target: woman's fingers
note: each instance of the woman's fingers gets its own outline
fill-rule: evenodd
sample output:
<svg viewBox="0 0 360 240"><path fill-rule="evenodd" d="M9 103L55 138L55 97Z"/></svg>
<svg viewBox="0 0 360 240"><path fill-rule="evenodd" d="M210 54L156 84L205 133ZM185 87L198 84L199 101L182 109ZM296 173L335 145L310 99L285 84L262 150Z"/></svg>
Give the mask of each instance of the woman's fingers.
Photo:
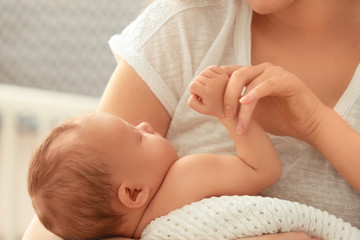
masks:
<svg viewBox="0 0 360 240"><path fill-rule="evenodd" d="M258 78L253 80L248 86L244 96L239 101L241 106L239 111L238 118L239 123L238 125L237 132L241 134L245 133L250 122L257 103L260 99L269 96L279 96L285 94L283 97L286 97L287 87L284 83L284 76L282 75L273 77L269 77L265 74L258 76Z"/></svg>
<svg viewBox="0 0 360 240"><path fill-rule="evenodd" d="M243 97L241 97L239 101L240 103L240 109L238 115L238 120L237 133L241 134L245 133L248 127L252 117L254 111L258 101L259 100L264 97L272 95L276 95L276 92L280 90L276 88L277 82L281 80L277 77L273 77L268 79L264 74L258 77L251 82L248 86Z"/></svg>
<svg viewBox="0 0 360 240"><path fill-rule="evenodd" d="M236 131L240 134L244 134L247 130L249 124L253 113L255 109L257 102L258 101L256 101L249 104L244 104L240 106L240 108L238 118L238 123Z"/></svg>
<svg viewBox="0 0 360 240"><path fill-rule="evenodd" d="M286 97L295 94L290 88L289 84L291 84L290 81L287 81L288 78L286 74L282 74L284 75L272 76L268 77L268 76L263 77L261 76L250 84L249 85L244 95L240 100L240 104L249 104L253 102L257 102L260 99L267 96L279 96Z"/></svg>
<svg viewBox="0 0 360 240"><path fill-rule="evenodd" d="M233 118L236 113L239 106L237 132L241 134L245 133L249 124L258 101L262 98L269 96L277 96L286 97L294 95L295 93L292 85L294 81L292 81L293 76L280 67L274 66L269 63L265 63L259 65L239 68L232 74L226 89L224 100L224 106L226 117ZM244 86L247 89L243 92Z"/></svg>
<svg viewBox="0 0 360 240"><path fill-rule="evenodd" d="M247 66L239 68L232 73L225 91L224 104L225 114L227 118L233 118L237 112L238 107L239 103L239 100L242 96L243 91L245 86L247 88L245 92L249 92L248 87L256 85L260 81L267 77L268 73L266 70L273 66L269 63L264 63L254 66Z"/></svg>
<svg viewBox="0 0 360 240"><path fill-rule="evenodd" d="M234 117L237 112L239 105L239 100L242 96L243 88L248 85L251 81L262 73L262 69L255 67L244 67L235 71L231 76L225 90L224 99L224 108L226 117L230 119Z"/></svg>
<svg viewBox="0 0 360 240"><path fill-rule="evenodd" d="M265 92L259 93L261 94L258 93L259 89L263 89L259 86L263 86L263 82L266 77L262 74L261 74L250 83L248 85L245 90L243 95L240 99L239 101L240 107L238 115L238 120L237 131L239 134L243 134L246 132L252 117L254 111L257 104L258 100L265 96L266 94Z"/></svg>

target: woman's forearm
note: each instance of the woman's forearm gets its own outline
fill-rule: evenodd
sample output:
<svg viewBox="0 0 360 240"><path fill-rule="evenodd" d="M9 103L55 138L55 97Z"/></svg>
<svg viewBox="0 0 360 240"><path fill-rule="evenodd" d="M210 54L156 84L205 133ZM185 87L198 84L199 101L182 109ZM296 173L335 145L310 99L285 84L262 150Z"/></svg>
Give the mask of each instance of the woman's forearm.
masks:
<svg viewBox="0 0 360 240"><path fill-rule="evenodd" d="M318 149L337 170L348 182L353 188L360 192L360 177L359 173L360 167L360 134L353 129L340 115L333 110L329 108L325 112L322 120L317 129L316 134L311 143L314 147Z"/></svg>
<svg viewBox="0 0 360 240"><path fill-rule="evenodd" d="M246 238L241 238L241 240L322 240L319 238L314 238L310 237L306 234L301 232L289 232L287 233L270 234L266 235L258 236Z"/></svg>

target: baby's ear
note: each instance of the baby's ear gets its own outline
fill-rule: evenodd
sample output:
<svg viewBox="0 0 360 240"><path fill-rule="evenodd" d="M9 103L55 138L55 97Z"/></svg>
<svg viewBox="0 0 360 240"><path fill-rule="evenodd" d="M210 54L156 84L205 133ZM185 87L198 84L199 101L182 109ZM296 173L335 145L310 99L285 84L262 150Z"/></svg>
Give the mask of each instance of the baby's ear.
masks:
<svg viewBox="0 0 360 240"><path fill-rule="evenodd" d="M148 202L150 194L150 190L146 187L137 187L131 186L130 184L123 182L118 189L118 195L117 193L118 198L122 204L126 207L130 209L138 209L142 207Z"/></svg>

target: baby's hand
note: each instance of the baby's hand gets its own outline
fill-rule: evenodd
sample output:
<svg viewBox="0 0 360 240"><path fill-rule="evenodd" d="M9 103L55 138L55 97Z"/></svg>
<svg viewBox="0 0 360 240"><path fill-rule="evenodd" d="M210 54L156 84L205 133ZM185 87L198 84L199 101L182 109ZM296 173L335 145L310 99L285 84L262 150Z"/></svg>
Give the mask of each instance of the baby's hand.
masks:
<svg viewBox="0 0 360 240"><path fill-rule="evenodd" d="M199 76L195 78L190 87L191 96L188 101L188 105L195 110L200 113L217 117L221 119L225 117L224 110L224 104L223 102L225 89L229 78L224 70L218 66L211 66L201 72Z"/></svg>

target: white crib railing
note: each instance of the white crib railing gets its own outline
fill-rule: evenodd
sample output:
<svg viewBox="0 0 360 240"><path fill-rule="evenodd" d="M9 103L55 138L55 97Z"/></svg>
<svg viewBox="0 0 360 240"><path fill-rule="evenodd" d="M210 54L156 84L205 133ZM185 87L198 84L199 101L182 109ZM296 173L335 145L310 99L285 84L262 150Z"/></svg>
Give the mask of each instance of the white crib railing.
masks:
<svg viewBox="0 0 360 240"><path fill-rule="evenodd" d="M17 132L17 118L20 116L30 116L35 118L37 122L37 136L42 137L47 134L56 122L63 119L94 111L99 100L98 98L42 90L15 86L12 85L0 84L0 97L1 137L0 177L3 188L1 195L3 204L1 213L2 221L5 225L1 227L3 237L0 234L0 239L7 240L13 240L18 239L19 235L17 227L19 219L16 218L16 188L15 184L16 180L16 171L18 162L15 153L17 149L16 136Z"/></svg>

